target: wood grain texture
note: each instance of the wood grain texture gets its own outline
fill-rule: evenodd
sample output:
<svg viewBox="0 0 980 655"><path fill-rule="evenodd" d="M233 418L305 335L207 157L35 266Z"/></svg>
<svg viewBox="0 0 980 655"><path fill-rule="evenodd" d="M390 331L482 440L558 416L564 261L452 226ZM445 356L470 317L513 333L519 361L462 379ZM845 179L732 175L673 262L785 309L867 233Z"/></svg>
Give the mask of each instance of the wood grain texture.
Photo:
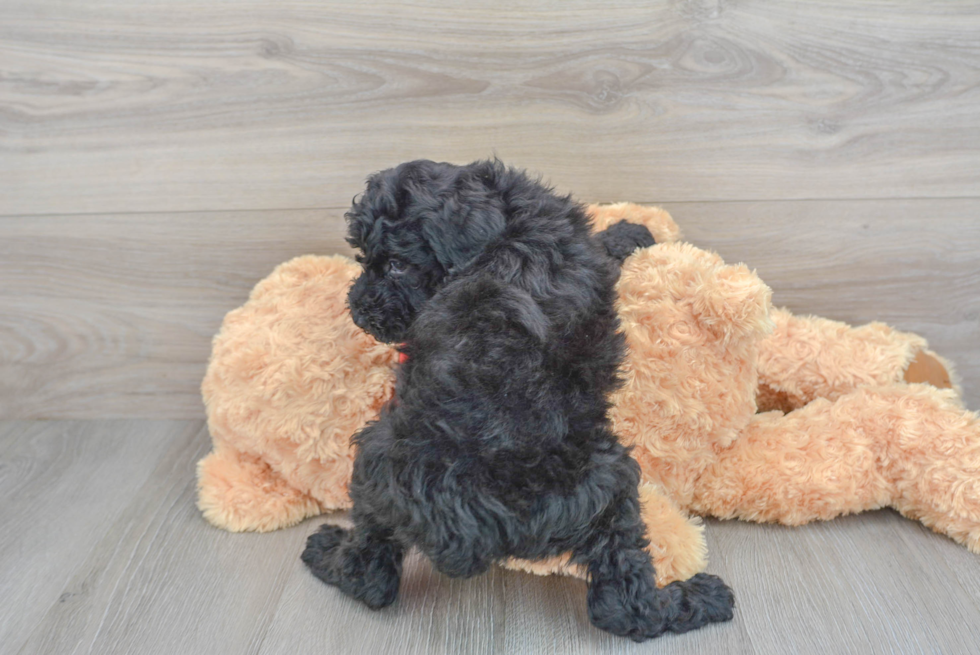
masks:
<svg viewBox="0 0 980 655"><path fill-rule="evenodd" d="M296 532L279 532L257 540L254 535L233 535L219 531L204 522L195 506L194 463L211 448L202 422L196 422L192 431L166 440L168 447L119 518L104 531L96 548L76 564L78 570L66 581L64 597L50 607L21 649L21 653L59 653L68 652L102 654L157 653L236 653L255 652L265 633L285 580L283 570L289 570L303 536ZM113 423L101 422L109 432L117 429Z"/></svg>
<svg viewBox="0 0 980 655"><path fill-rule="evenodd" d="M0 654L15 653L578 653L974 653L980 638L980 557L892 512L872 513L794 529L709 520L710 568L733 584L739 601L733 623L637 646L588 626L582 582L499 570L468 582L443 578L416 554L408 558L399 604L373 613L308 576L297 557L315 521L269 535L232 535L207 526L194 506L194 462L209 449L199 391L212 337L224 316L277 264L302 253L347 253L340 216L368 173L418 156L460 162L492 154L538 172L585 201L665 202L692 242L757 269L781 306L855 323L878 320L922 334L960 369L967 405L980 410L980 15L973 2L694 0L404 1L266 0L0 0L0 418L150 417L188 420L0 421Z"/></svg>
<svg viewBox="0 0 980 655"><path fill-rule="evenodd" d="M17 653L51 607L68 608L86 598L91 586L70 584L87 557L94 556L103 547L104 535L112 531L161 458L176 445L181 446L201 431L201 421L174 422L122 421L112 423L0 422L0 569L0 653ZM114 557L111 548L100 556ZM186 469L179 476L186 479Z"/></svg>
<svg viewBox="0 0 980 655"><path fill-rule="evenodd" d="M368 172L422 156L460 162L497 153L510 162L537 170L588 201L624 198L646 201L977 196L980 191L980 39L980 15L973 3L950 0L908 2L671 0L667 1L492 3L453 0L400 2L159 0L76 3L59 0L2 0L0 9L0 181L0 215L332 207L345 204Z"/></svg>
<svg viewBox="0 0 980 655"><path fill-rule="evenodd" d="M371 653L413 653L439 655L525 653L567 655L638 653L750 653L749 640L738 619L724 626L713 626L684 635L668 635L640 645L599 631L589 624L585 602L586 583L567 578L537 576L494 568L487 574L470 580L452 580L434 572L429 562L416 553L407 558L398 604L376 613L325 586L298 565L287 587L262 648L262 655L284 652Z"/></svg>
<svg viewBox="0 0 980 655"><path fill-rule="evenodd" d="M975 578L980 570L980 558L969 553L957 569L947 566L942 555L952 543L891 511L883 510L794 528L729 521L708 521L709 550L715 570L739 591L740 614L756 652L769 653L853 652L858 653L972 653L980 642L980 628L972 617L980 608L963 580Z"/></svg>
<svg viewBox="0 0 980 655"><path fill-rule="evenodd" d="M0 654L251 654L299 653L425 655L515 654L738 653L768 655L837 653L971 653L980 641L980 557L888 510L793 528L708 520L709 570L724 576L737 592L734 621L638 645L603 633L588 625L583 581L556 577L543 578L497 568L472 580L453 580L438 574L418 553L407 556L398 603L375 613L310 576L297 557L318 520L269 534L230 534L206 525L194 505L194 463L210 446L201 421L4 421L0 423L0 517L6 529L0 536Z"/></svg>
<svg viewBox="0 0 980 655"><path fill-rule="evenodd" d="M226 312L246 301L250 289L280 263L298 254L347 252L340 212L289 211L110 216L0 217L0 331L0 416L102 418L136 416L203 418L199 387L210 351L210 342Z"/></svg>
<svg viewBox="0 0 980 655"><path fill-rule="evenodd" d="M304 253L350 253L343 241L342 208L338 210L167 214L0 217L0 337L0 416L14 418L203 417L199 388L214 335L224 314L245 301L252 286L280 262ZM935 349L955 362L963 379L967 406L980 409L980 199L686 203L666 204L693 244L718 250L728 262L747 261L774 290L774 302L800 313L812 313L857 324L877 319L926 336Z"/></svg>

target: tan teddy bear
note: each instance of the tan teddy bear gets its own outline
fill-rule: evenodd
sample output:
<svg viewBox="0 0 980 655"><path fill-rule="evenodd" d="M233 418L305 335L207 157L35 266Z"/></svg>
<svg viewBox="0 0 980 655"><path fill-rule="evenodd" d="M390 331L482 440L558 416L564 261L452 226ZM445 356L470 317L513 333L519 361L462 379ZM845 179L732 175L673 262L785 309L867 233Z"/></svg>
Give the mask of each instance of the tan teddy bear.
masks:
<svg viewBox="0 0 980 655"><path fill-rule="evenodd" d="M648 225L658 243L627 258L618 287L620 312L629 347L622 389L615 395L612 415L618 436L631 446L644 474L641 495L659 584L689 577L706 566L706 548L699 515L796 524L889 505L980 553L980 419L961 407L948 363L929 351L924 339L876 323L856 328L819 318L797 316L770 307L770 290L745 266L728 266L716 255L677 241L680 230L664 210L622 203L590 208L597 230L623 218ZM373 340L352 323L345 309L346 289L360 268L348 258L304 256L283 264L255 287L246 305L229 313L217 337L202 389L215 450L199 463L199 506L209 522L231 531L278 529L326 511L350 507L347 488L353 458L349 437L375 414L392 393L397 352ZM506 565L539 573L561 572L584 575L561 558L539 562L510 561Z"/></svg>

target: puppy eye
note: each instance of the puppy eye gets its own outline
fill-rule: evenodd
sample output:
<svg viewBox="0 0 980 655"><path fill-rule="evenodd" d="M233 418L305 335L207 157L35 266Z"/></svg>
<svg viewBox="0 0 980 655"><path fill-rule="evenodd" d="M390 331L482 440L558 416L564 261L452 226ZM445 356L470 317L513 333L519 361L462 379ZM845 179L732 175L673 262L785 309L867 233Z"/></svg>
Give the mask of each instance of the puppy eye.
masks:
<svg viewBox="0 0 980 655"><path fill-rule="evenodd" d="M386 265L386 272L391 275L396 276L404 274L406 272L407 268L406 264L400 260L396 259L389 259Z"/></svg>

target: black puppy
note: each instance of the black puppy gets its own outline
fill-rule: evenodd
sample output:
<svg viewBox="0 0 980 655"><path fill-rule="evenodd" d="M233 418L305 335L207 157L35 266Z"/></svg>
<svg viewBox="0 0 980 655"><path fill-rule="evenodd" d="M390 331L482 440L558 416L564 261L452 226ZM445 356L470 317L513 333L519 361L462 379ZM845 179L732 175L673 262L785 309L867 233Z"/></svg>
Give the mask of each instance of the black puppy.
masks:
<svg viewBox="0 0 980 655"><path fill-rule="evenodd" d="M638 501L639 467L612 432L607 412L626 347L614 306L618 262L636 247L654 243L646 228L621 223L595 238L582 206L494 160L464 166L417 160L374 175L347 215L350 244L361 251L362 273L349 292L352 320L382 342L399 343L409 358L400 369L394 399L377 420L359 432L351 486L353 530L324 525L309 539L302 558L316 576L376 609L396 600L404 548L417 545L446 576L467 577L483 573L493 562L510 556L534 560L568 552L588 569L588 612L596 627L640 641L669 631L682 632L732 617L733 595L719 578L704 574L657 589Z"/></svg>

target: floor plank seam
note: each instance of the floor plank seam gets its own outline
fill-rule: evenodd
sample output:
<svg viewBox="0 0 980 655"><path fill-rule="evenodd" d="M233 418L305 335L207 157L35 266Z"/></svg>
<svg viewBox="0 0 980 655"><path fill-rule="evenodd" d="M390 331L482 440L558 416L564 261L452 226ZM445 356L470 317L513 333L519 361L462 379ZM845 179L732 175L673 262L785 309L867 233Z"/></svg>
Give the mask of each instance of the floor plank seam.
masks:
<svg viewBox="0 0 980 655"><path fill-rule="evenodd" d="M613 202L628 201L643 205L699 205L722 204L787 203L879 202L946 201L980 201L980 195L918 196L894 196L829 197L808 197L802 198L788 197L758 198L664 199L653 199L622 198L593 201L602 204ZM114 215L139 216L174 216L188 214L257 214L273 212L342 212L349 209L349 205L335 206L282 207L252 208L214 208L141 211L107 209L98 211L76 212L4 213L0 213L0 219L92 217ZM366 170L365 176L371 172Z"/></svg>

